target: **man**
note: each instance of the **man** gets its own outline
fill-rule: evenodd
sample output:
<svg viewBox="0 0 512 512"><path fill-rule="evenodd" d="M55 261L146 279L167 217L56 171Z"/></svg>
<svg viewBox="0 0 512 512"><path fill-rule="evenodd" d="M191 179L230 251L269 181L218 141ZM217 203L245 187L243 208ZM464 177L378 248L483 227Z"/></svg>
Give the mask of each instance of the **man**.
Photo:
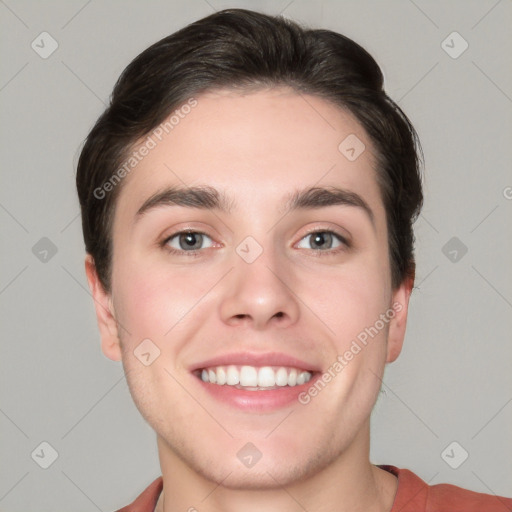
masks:
<svg viewBox="0 0 512 512"><path fill-rule="evenodd" d="M428 486L410 471L369 463L369 422L386 364L398 358L404 339L409 299L414 281L413 223L422 205L417 135L404 113L384 92L382 73L372 57L352 40L325 30L304 30L290 21L243 10L225 10L200 20L148 48L129 65L116 84L110 105L89 134L78 164L77 182L86 248L86 273L95 302L103 352L109 359L122 360L130 390L138 409L156 433L162 473L126 511L222 510L341 511L512 510L512 500L476 493L448 485Z"/></svg>

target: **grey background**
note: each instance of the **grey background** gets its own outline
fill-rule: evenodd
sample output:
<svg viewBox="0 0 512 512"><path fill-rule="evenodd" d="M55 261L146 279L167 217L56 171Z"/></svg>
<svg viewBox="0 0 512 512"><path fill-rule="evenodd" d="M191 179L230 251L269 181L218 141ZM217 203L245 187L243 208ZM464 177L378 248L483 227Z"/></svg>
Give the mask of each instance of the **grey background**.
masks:
<svg viewBox="0 0 512 512"><path fill-rule="evenodd" d="M401 104L420 134L426 159L425 208L416 225L418 270L405 346L400 359L387 368L382 392L373 415L371 461L410 468L430 484L448 482L482 492L512 496L512 384L510 335L512 300L510 216L512 205L511 142L512 73L510 63L512 1L461 1L225 1L58 1L48 2L0 0L1 47L0 98L2 165L0 196L1 249L0 300L2 327L0 370L0 511L109 511L126 504L160 473L154 433L132 404L120 364L109 361L101 353L94 312L83 269L83 249L74 180L78 148L103 108L117 77L130 60L150 44L194 20L226 7L249 7L342 32L367 48L382 66L389 94ZM48 31L60 46L45 60L30 47L42 31ZM30 455L45 440L60 455L48 469L42 469ZM470 456L458 469L452 469L440 454L455 440ZM455 60L440 45L455 30L469 43L469 48ZM44 255L44 236L51 240L58 252ZM462 449L456 446L449 461L461 460ZM447 42L457 50L461 42ZM456 245L444 246L454 236ZM461 242L468 248L462 258Z"/></svg>

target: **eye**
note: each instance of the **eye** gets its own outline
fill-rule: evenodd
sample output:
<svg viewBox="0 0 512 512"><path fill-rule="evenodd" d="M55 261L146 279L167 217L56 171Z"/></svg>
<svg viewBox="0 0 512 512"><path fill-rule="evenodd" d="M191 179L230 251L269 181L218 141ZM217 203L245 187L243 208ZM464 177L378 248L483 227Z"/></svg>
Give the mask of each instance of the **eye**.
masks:
<svg viewBox="0 0 512 512"><path fill-rule="evenodd" d="M203 233L191 231L183 231L170 236L164 241L164 245L170 249L177 252L183 251L188 252L193 252L205 248L212 247L213 243L212 239L210 237ZM203 246L204 242L208 245Z"/></svg>
<svg viewBox="0 0 512 512"><path fill-rule="evenodd" d="M331 231L315 231L302 238L297 247L302 248L322 251L325 252L343 246L348 247L349 245L345 238ZM308 243L309 240L310 247L305 246L304 243Z"/></svg>

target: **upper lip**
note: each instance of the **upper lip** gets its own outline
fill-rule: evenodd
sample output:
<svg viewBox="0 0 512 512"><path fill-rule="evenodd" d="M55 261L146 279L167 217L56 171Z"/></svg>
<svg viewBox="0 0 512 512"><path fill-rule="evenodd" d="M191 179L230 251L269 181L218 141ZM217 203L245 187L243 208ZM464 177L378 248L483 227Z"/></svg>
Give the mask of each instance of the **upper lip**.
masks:
<svg viewBox="0 0 512 512"><path fill-rule="evenodd" d="M317 365L307 362L293 356L282 353L274 352L258 353L239 352L220 355L214 357L192 365L189 370L194 371L211 367L233 365L243 365L260 367L263 366L280 366L291 367L311 372L319 371L320 369Z"/></svg>

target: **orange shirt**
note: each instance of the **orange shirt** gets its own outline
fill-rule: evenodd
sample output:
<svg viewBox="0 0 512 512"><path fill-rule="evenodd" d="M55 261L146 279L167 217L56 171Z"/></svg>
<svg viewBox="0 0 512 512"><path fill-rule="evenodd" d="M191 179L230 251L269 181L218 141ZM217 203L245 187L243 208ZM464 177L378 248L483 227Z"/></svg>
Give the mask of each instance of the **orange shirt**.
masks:
<svg viewBox="0 0 512 512"><path fill-rule="evenodd" d="M398 477L398 486L391 512L512 512L512 499L470 491L450 484L438 484L430 486L409 470L387 465L378 466ZM155 480L142 492L132 504L122 508L115 512L153 512L163 487L163 481L161 476Z"/></svg>
<svg viewBox="0 0 512 512"><path fill-rule="evenodd" d="M437 484L430 486L412 472L406 469L399 469L393 466L381 465L380 468L388 471L398 477L398 489L390 512L512 512L512 499L472 491L450 484Z"/></svg>

